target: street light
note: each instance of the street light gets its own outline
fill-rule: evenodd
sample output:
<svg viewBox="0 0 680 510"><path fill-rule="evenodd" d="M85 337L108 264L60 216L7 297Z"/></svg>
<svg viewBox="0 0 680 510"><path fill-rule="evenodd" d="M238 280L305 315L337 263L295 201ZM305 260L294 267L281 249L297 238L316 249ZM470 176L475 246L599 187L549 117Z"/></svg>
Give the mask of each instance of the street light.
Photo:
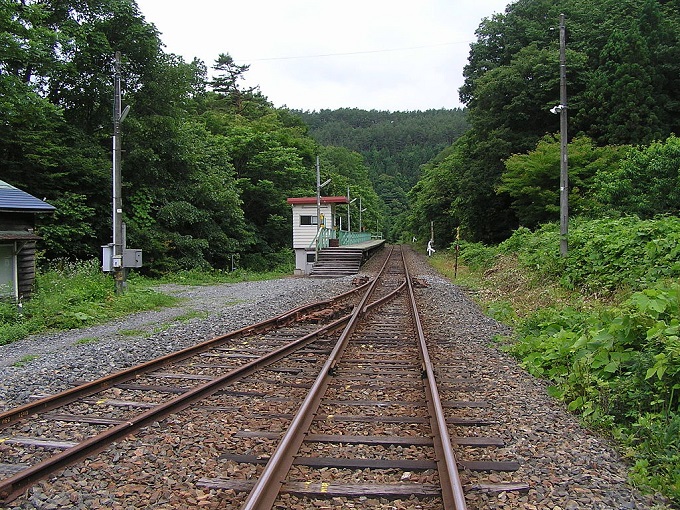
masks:
<svg viewBox="0 0 680 510"><path fill-rule="evenodd" d="M316 192L317 212L316 218L317 220L317 230L315 248L315 262L318 261L319 243L320 230L321 226L320 217L320 195L321 189L327 185L331 182L330 178L322 183L320 181L320 169L319 156L317 156L316 161L316 174L317 188Z"/></svg>
<svg viewBox="0 0 680 510"><path fill-rule="evenodd" d="M362 208L362 199L360 195L359 197L359 232L362 232L362 212L364 212L368 209Z"/></svg>
<svg viewBox="0 0 680 510"><path fill-rule="evenodd" d="M357 199L356 197L348 202L348 222L347 231L350 232L351 232L351 227L350 214L351 204L355 202ZM349 198L349 187L348 189L348 200Z"/></svg>

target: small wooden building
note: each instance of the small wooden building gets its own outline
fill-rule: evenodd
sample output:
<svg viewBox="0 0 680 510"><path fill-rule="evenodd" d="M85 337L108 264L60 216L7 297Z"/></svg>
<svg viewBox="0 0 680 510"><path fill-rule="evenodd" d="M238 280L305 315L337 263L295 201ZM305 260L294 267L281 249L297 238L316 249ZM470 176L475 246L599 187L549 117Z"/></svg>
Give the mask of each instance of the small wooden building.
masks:
<svg viewBox="0 0 680 510"><path fill-rule="evenodd" d="M18 301L30 298L35 280L35 261L36 241L41 238L35 234L35 218L37 213L53 213L56 209L51 205L5 182L0 180L0 298Z"/></svg>
<svg viewBox="0 0 680 510"><path fill-rule="evenodd" d="M339 204L349 204L346 196L333 196L331 197L320 197L320 222L317 216L317 197L288 198L287 202L292 206L293 213L292 217L293 227L293 246L296 256L296 265L295 274L309 274L315 261L316 249L314 242L320 225L322 229L333 229L336 223L335 207Z"/></svg>

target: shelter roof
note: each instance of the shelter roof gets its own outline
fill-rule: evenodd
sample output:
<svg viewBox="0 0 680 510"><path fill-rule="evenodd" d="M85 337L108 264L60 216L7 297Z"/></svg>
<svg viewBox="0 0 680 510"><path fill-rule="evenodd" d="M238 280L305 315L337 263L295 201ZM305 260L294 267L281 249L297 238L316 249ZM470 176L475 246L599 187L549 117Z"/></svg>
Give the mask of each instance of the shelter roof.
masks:
<svg viewBox="0 0 680 510"><path fill-rule="evenodd" d="M55 212L55 207L7 183L0 180L0 211L31 212Z"/></svg>
<svg viewBox="0 0 680 510"><path fill-rule="evenodd" d="M330 197L320 196L320 204L345 204L349 203L349 202L346 196L328 196ZM288 198L287 202L292 205L314 205L318 202L316 197L300 197L298 198Z"/></svg>
<svg viewBox="0 0 680 510"><path fill-rule="evenodd" d="M23 240L21 241L38 240L42 238L31 231L8 231L0 231L0 240L7 241L12 241Z"/></svg>

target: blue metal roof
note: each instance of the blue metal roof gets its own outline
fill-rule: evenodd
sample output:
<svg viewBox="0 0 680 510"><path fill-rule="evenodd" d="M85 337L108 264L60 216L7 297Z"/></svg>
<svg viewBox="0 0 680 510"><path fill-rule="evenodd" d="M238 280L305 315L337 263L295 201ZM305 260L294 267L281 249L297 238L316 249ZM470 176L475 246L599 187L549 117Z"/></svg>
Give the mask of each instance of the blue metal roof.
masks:
<svg viewBox="0 0 680 510"><path fill-rule="evenodd" d="M0 211L38 212L51 212L55 211L55 207L5 182L0 180Z"/></svg>

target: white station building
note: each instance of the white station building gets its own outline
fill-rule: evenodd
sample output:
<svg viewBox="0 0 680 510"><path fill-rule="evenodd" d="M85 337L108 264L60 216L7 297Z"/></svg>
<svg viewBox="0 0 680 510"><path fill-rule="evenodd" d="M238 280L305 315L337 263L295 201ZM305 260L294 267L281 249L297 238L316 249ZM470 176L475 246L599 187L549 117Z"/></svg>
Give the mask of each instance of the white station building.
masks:
<svg viewBox="0 0 680 510"><path fill-rule="evenodd" d="M288 198L287 202L292 205L293 239L293 246L296 257L295 275L305 275L310 273L315 261L316 251L315 241L319 231L332 232L336 223L336 214L335 209L338 204L349 204L347 196L332 196L330 197L320 197L319 218L317 218L317 197ZM325 242L333 242L333 238Z"/></svg>

